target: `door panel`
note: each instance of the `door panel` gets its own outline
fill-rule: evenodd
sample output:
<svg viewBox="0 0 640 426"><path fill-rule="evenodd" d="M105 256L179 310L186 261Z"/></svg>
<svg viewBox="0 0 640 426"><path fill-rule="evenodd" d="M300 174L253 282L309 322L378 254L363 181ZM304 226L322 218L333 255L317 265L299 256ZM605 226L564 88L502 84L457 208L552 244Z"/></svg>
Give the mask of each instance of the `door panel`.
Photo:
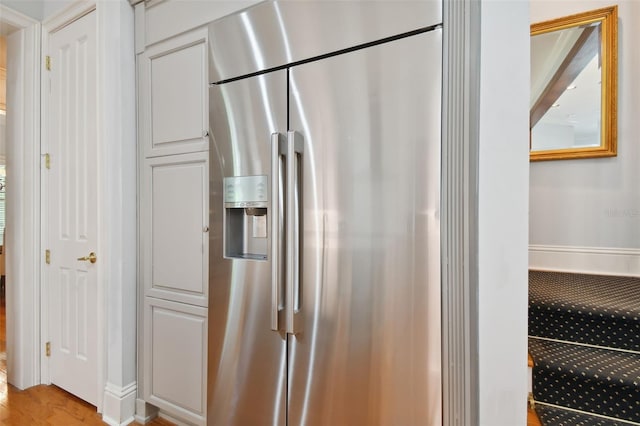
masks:
<svg viewBox="0 0 640 426"><path fill-rule="evenodd" d="M208 203L208 152L198 152L189 154L155 157L145 160L144 165L144 180L146 199L142 207L143 223L148 233L148 239L143 251L143 259L145 271L145 295L170 300L204 306L208 306L208 279L206 275L208 268Z"/></svg>
<svg viewBox="0 0 640 426"><path fill-rule="evenodd" d="M51 253L48 270L49 312L49 332L51 344L50 375L51 382L95 405L98 397L97 340L97 273L101 253L97 253L98 263L78 260L97 250L97 196L96 63L95 12L91 12L51 35L50 42L51 69L50 73L49 122L49 137L50 169L48 173L48 190L49 207L48 222L49 246Z"/></svg>
<svg viewBox="0 0 640 426"><path fill-rule="evenodd" d="M144 306L145 324L144 343L150 354L144 361L145 393L144 397L147 402L187 420L192 423L201 425L205 423L206 415L206 401L205 397L207 362L206 346L207 326L207 312L206 308L149 297L145 297Z"/></svg>
<svg viewBox="0 0 640 426"><path fill-rule="evenodd" d="M441 423L439 196L440 185L441 31L437 30L331 58L294 67L290 70L290 130L300 131L304 140L301 298L302 332L289 339L289 425L428 425Z"/></svg>
<svg viewBox="0 0 640 426"><path fill-rule="evenodd" d="M140 78L140 95L144 100L141 111L144 119L140 120L145 137L143 139L145 157L152 157L200 151L206 151L210 143L207 133L208 107L207 90L208 86L207 29L199 28L162 41L147 48L140 58L140 73L144 78Z"/></svg>
<svg viewBox="0 0 640 426"><path fill-rule="evenodd" d="M270 329L271 309L271 255L265 260L258 260L224 257L224 221L223 179L227 177L248 176L269 176L271 171L270 156L270 136L272 132L286 132L286 71L281 71L210 88L210 100L212 145L210 149L210 263L209 350L208 425L285 425L286 359L286 341L283 334ZM244 236L230 231L226 239L240 239ZM267 225L267 237L273 235L270 225ZM267 217L271 214L271 205L269 201Z"/></svg>

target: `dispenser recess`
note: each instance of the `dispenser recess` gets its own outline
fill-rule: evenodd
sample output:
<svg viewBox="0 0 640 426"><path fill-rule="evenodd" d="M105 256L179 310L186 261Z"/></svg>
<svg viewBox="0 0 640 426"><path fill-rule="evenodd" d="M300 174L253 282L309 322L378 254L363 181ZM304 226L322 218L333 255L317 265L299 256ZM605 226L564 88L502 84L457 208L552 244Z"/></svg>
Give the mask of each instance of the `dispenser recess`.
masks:
<svg viewBox="0 0 640 426"><path fill-rule="evenodd" d="M232 258L254 260L266 260L268 251L268 199L267 176L241 176L224 178L224 202L225 206L224 229L225 258Z"/></svg>

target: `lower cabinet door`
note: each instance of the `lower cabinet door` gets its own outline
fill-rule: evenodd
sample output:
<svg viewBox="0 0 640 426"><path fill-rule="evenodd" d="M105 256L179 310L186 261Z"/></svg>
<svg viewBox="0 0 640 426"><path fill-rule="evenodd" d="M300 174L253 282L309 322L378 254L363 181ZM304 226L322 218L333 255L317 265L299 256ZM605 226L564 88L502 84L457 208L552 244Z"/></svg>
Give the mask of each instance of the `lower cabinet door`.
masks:
<svg viewBox="0 0 640 426"><path fill-rule="evenodd" d="M206 425L207 331L207 308L148 297L145 297L144 305L144 397L147 402L156 406L171 416L198 425Z"/></svg>

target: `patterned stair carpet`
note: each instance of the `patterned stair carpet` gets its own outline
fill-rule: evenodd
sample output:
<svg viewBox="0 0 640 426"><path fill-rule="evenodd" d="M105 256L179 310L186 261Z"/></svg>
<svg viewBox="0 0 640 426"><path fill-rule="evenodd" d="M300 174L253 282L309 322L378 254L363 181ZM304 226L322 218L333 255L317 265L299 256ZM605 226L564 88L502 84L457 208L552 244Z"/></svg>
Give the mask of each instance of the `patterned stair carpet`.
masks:
<svg viewBox="0 0 640 426"><path fill-rule="evenodd" d="M640 278L586 275L536 271L529 271L529 335L613 348L640 351Z"/></svg>
<svg viewBox="0 0 640 426"><path fill-rule="evenodd" d="M638 382L640 377L640 355L587 347L572 344L555 342L531 338L529 342L529 349L534 361L534 394L537 401L636 422L640 422L640 387Z"/></svg>
<svg viewBox="0 0 640 426"><path fill-rule="evenodd" d="M565 425L624 425L628 421L640 423L640 279L531 271L529 275L529 350L534 360L533 389L535 401L560 407L538 405L537 409L544 425L554 426ZM564 414L561 407L587 412L583 414L567 410ZM610 420L589 416L588 413L607 416Z"/></svg>

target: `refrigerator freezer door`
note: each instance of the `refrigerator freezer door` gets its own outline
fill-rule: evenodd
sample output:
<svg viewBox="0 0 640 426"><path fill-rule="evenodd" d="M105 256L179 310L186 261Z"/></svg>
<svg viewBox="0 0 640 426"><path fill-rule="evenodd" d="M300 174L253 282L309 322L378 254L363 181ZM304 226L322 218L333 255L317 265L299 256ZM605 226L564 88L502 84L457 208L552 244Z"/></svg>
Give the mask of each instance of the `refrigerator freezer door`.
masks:
<svg viewBox="0 0 640 426"><path fill-rule="evenodd" d="M210 267L208 425L285 425L286 363L286 340L283 322L282 331L271 331L272 311L271 253L267 251L266 258L255 255L256 247L270 249L269 238L278 233L271 229L272 200L271 195L271 134L278 131L286 132L287 121L286 108L287 79L286 70L219 86L213 86L210 90L211 179L210 220ZM225 244L225 240L237 240L238 244ZM225 254L225 248L235 248Z"/></svg>
<svg viewBox="0 0 640 426"><path fill-rule="evenodd" d="M439 236L442 31L436 30L290 69L290 129L300 132L304 140L302 172L302 240L300 294L301 332L289 338L289 425L441 425L441 393L440 240Z"/></svg>

